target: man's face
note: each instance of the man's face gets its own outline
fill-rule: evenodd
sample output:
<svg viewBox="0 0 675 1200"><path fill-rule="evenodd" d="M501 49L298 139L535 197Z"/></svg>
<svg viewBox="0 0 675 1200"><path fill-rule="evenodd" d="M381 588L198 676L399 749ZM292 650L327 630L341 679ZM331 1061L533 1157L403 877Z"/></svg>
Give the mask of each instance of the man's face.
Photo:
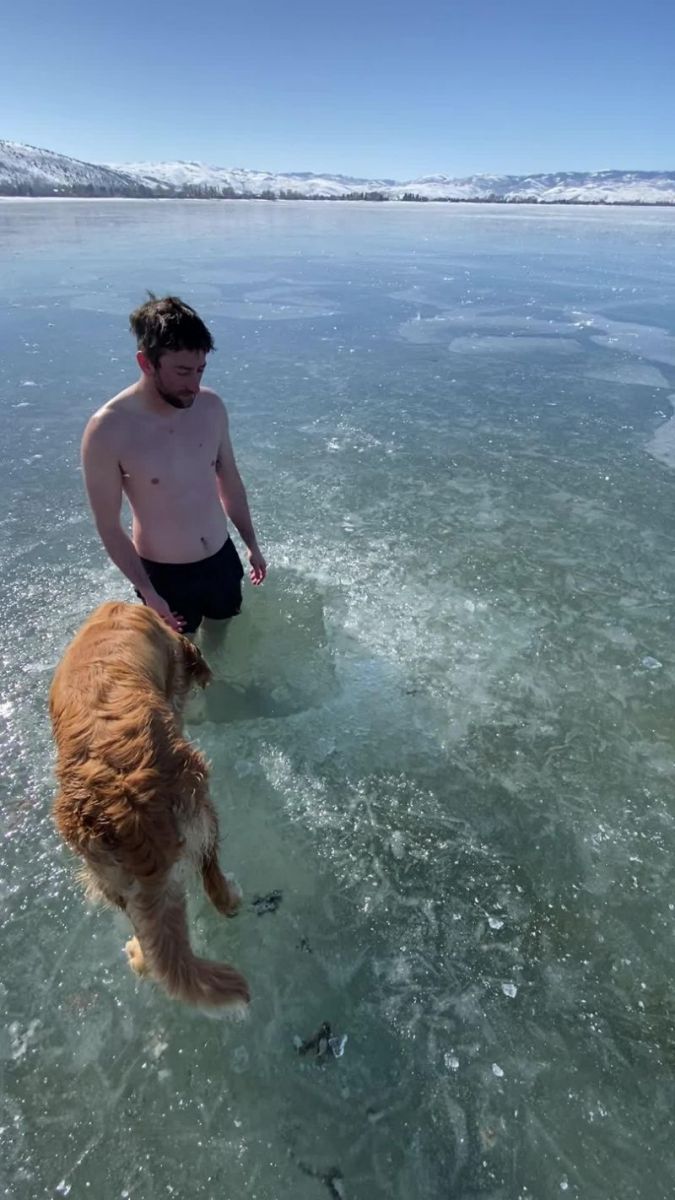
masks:
<svg viewBox="0 0 675 1200"><path fill-rule="evenodd" d="M202 351L179 350L164 352L156 366L141 352L136 356L143 372L151 378L158 393L172 407L185 409L191 407L200 389L201 379L206 363L206 354Z"/></svg>

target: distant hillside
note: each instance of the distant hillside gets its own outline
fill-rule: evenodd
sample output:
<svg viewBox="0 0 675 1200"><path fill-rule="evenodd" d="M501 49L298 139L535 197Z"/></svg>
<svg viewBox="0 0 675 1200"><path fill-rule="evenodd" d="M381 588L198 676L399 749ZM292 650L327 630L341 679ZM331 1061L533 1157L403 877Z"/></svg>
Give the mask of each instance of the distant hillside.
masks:
<svg viewBox="0 0 675 1200"><path fill-rule="evenodd" d="M51 196L56 194L75 196L112 196L116 197L150 195L156 194L142 186L137 179L127 176L122 172L108 167L86 163L54 152L0 139L0 196Z"/></svg>
<svg viewBox="0 0 675 1200"><path fill-rule="evenodd" d="M509 202L611 204L675 204L675 172L600 171L596 172L565 172L524 176L502 176L480 175L459 179L450 179L443 175L421 178L404 186L429 199L495 200Z"/></svg>
<svg viewBox="0 0 675 1200"><path fill-rule="evenodd" d="M479 175L456 179L441 175L429 176L404 182L307 173L276 173L212 166L197 162L148 162L102 165L87 163L54 152L0 139L0 196L40 196L174 198L352 199L430 201L461 201L519 203L675 205L675 172L606 171L579 173L574 172L520 176Z"/></svg>
<svg viewBox="0 0 675 1200"><path fill-rule="evenodd" d="M131 176L147 187L155 188L159 185L177 194L250 197L294 195L310 198L339 198L355 193L379 191L384 193L397 186L393 180L371 180L329 175L319 176L308 173L277 174L238 168L211 166L197 162L142 162L126 164L108 164L112 169Z"/></svg>

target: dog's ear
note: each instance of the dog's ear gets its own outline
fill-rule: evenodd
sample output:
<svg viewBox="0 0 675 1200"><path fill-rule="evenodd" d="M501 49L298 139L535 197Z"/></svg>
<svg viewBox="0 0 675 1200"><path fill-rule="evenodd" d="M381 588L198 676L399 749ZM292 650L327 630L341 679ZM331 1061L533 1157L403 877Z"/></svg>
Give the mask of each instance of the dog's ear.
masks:
<svg viewBox="0 0 675 1200"><path fill-rule="evenodd" d="M183 660L186 672L191 681L205 688L212 678L212 672L197 646L187 637L181 635L181 643L183 655Z"/></svg>

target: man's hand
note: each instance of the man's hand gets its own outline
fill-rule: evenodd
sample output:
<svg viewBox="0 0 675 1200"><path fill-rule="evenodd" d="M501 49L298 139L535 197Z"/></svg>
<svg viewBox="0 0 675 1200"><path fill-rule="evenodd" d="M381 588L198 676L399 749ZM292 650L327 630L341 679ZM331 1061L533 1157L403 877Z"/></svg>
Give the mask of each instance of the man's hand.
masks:
<svg viewBox="0 0 675 1200"><path fill-rule="evenodd" d="M174 614L165 600L155 591L150 589L143 593L143 598L147 606L152 609L176 632L181 633L185 625L185 618L178 614Z"/></svg>
<svg viewBox="0 0 675 1200"><path fill-rule="evenodd" d="M250 566L249 576L252 584L256 586L261 584L266 577L267 569L265 560L257 545L246 551Z"/></svg>

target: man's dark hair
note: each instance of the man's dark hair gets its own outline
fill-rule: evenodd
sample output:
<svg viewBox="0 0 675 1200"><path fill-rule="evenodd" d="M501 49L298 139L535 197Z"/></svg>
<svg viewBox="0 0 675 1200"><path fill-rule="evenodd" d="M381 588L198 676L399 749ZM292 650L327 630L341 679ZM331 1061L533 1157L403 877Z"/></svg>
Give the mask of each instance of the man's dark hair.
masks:
<svg viewBox="0 0 675 1200"><path fill-rule="evenodd" d="M148 293L150 299L129 315L130 328L136 339L138 348L143 352L154 366L158 366L162 354L168 351L188 350L208 353L214 349L214 343L210 332L193 308L172 295L158 299L152 293Z"/></svg>

